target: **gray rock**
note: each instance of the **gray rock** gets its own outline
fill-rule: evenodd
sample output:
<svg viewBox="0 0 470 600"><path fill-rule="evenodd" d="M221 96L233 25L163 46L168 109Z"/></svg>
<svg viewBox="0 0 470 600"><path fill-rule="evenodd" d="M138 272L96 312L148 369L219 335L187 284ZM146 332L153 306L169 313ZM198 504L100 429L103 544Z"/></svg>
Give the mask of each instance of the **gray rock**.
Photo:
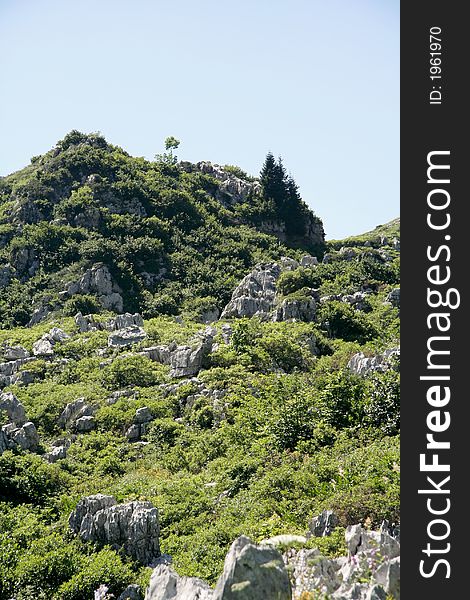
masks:
<svg viewBox="0 0 470 600"><path fill-rule="evenodd" d="M288 575L283 562L281 554L274 548L269 546L257 546L247 537L241 535L232 545L226 557L223 572L217 583L213 596L214 600L267 600L291 600L292 593Z"/></svg>
<svg viewBox="0 0 470 600"><path fill-rule="evenodd" d="M389 369L393 363L393 359L400 357L400 348L393 348L387 350L383 353L370 357L366 357L362 352L354 354L348 363L348 367L350 371L358 375L364 376L374 372L383 372Z"/></svg>
<svg viewBox="0 0 470 600"><path fill-rule="evenodd" d="M138 313L133 314L129 313L123 314L117 314L115 318L110 320L106 325L106 329L119 330L124 329L132 326L143 327L144 324L142 316Z"/></svg>
<svg viewBox="0 0 470 600"><path fill-rule="evenodd" d="M24 407L14 394L11 392L7 392L3 393L0 393L0 411L6 411L9 420L13 423L18 426L22 426L26 421L26 416Z"/></svg>
<svg viewBox="0 0 470 600"><path fill-rule="evenodd" d="M48 307L42 306L34 310L31 318L27 325L29 327L31 327L40 323L45 320L50 313L50 309Z"/></svg>
<svg viewBox="0 0 470 600"><path fill-rule="evenodd" d="M373 585L369 590L367 595L366 600L387 600L387 594L384 588L380 585ZM398 599L396 600L399 600L399 596Z"/></svg>
<svg viewBox="0 0 470 600"><path fill-rule="evenodd" d="M77 294L93 294L97 296L101 304L106 308L121 313L123 309L123 299L121 295L122 290L113 280L110 272L107 266L102 263L97 263L86 271L79 281L70 282L66 286L64 291L65 295L70 297Z"/></svg>
<svg viewBox="0 0 470 600"><path fill-rule="evenodd" d="M95 496L84 497L79 503L69 519L69 525L73 532L77 533L84 542L92 542L103 546L108 545L116 549L121 549L135 560L147 565L153 564L160 555L159 544L159 521L157 509L149 502L133 502L117 505L113 497L99 494Z"/></svg>
<svg viewBox="0 0 470 600"><path fill-rule="evenodd" d="M318 549L301 549L286 557L291 574L291 578L294 590L294 597L297 598L304 592L330 594L337 589L341 584L341 577L339 573L339 566L335 561L322 556Z"/></svg>
<svg viewBox="0 0 470 600"><path fill-rule="evenodd" d="M136 424L132 424L127 430L125 434L125 436L129 442L133 443L138 441L141 439L142 431L141 425Z"/></svg>
<svg viewBox="0 0 470 600"><path fill-rule="evenodd" d="M68 427L74 424L79 418L86 416L92 416L96 411L95 407L88 404L84 398L79 398L76 400L67 404L58 419L58 426L62 428Z"/></svg>
<svg viewBox="0 0 470 600"><path fill-rule="evenodd" d="M196 375L202 368L204 360L212 350L213 342L216 332L215 328L207 327L198 337L198 343L194 346L179 346L170 354L170 364L171 366L170 377L190 377Z"/></svg>
<svg viewBox="0 0 470 600"><path fill-rule="evenodd" d="M224 309L220 318L235 318L250 317L256 315L266 315L275 307L276 283L281 273L281 267L276 263L270 263L268 264L258 264L251 273L245 276L233 292L231 300Z"/></svg>
<svg viewBox="0 0 470 600"><path fill-rule="evenodd" d="M305 267L303 268L313 267L317 265L318 265L318 261L317 257L309 255L305 255L301 258L300 262L300 266Z"/></svg>
<svg viewBox="0 0 470 600"><path fill-rule="evenodd" d="M134 418L134 423L137 424L147 423L153 420L154 418L149 408L145 406L137 409Z"/></svg>
<svg viewBox="0 0 470 600"><path fill-rule="evenodd" d="M131 584L120 594L117 600L141 600L142 597L141 593L140 588L137 584Z"/></svg>
<svg viewBox="0 0 470 600"><path fill-rule="evenodd" d="M54 344L52 340L46 335L44 336L33 344L33 355L37 357L51 357L55 354L53 348Z"/></svg>
<svg viewBox="0 0 470 600"><path fill-rule="evenodd" d="M272 320L277 322L282 321L298 321L311 322L315 320L317 303L314 298L298 299L293 299L285 298L275 311Z"/></svg>
<svg viewBox="0 0 470 600"><path fill-rule="evenodd" d="M206 324L209 324L214 322L218 320L220 315L220 310L217 308L212 308L214 309L209 309L203 312L199 318L199 322Z"/></svg>
<svg viewBox="0 0 470 600"><path fill-rule="evenodd" d="M95 418L92 416L84 416L79 418L75 422L75 428L78 433L85 433L94 430L96 426Z"/></svg>
<svg viewBox="0 0 470 600"><path fill-rule="evenodd" d="M51 464L56 462L59 460L65 459L67 454L67 447L64 445L54 447L50 452L49 452L44 455L45 460Z"/></svg>
<svg viewBox="0 0 470 600"><path fill-rule="evenodd" d="M321 514L315 517L310 521L309 526L309 531L307 535L308 538L312 537L323 537L331 535L332 532L339 523L339 519L332 510L324 510Z"/></svg>
<svg viewBox="0 0 470 600"><path fill-rule="evenodd" d="M394 306L398 308L400 307L400 288L393 288L387 296L386 300L392 304Z"/></svg>
<svg viewBox="0 0 470 600"><path fill-rule="evenodd" d="M4 265L0 266L0 289L3 289L9 285L11 281L11 279L13 275L12 269L10 265Z"/></svg>
<svg viewBox="0 0 470 600"><path fill-rule="evenodd" d="M190 577L180 577L169 565L161 564L156 567L152 573L148 589L145 596L145 600L212 600L213 596L213 591L207 584L198 578Z"/></svg>
<svg viewBox="0 0 470 600"><path fill-rule="evenodd" d="M8 362L11 361L15 361L26 358L30 357L30 353L26 349L21 346L10 346L6 345L3 349L4 360Z"/></svg>
<svg viewBox="0 0 470 600"><path fill-rule="evenodd" d="M230 344L231 338L233 332L232 328L230 324L226 323L222 325L222 337L225 344Z"/></svg>
<svg viewBox="0 0 470 600"><path fill-rule="evenodd" d="M396 556L390 560L385 561L377 570L374 575L372 580L383 586L386 594L391 595L394 599L399 600L400 596L400 557Z"/></svg>
<svg viewBox="0 0 470 600"><path fill-rule="evenodd" d="M61 329L56 327L53 327L48 334L47 333L49 339L54 343L61 343L70 338L70 336Z"/></svg>
<svg viewBox="0 0 470 600"><path fill-rule="evenodd" d="M20 427L16 426L15 424L11 423L2 427L2 433L0 437L0 453L8 448L11 449L16 447L20 447L24 450L34 451L38 449L39 445L39 437L35 425L31 422L26 422Z"/></svg>
<svg viewBox="0 0 470 600"><path fill-rule="evenodd" d="M124 329L118 330L110 334L108 340L108 346L113 347L117 347L128 346L137 343L142 342L147 337L147 333L139 326L134 325Z"/></svg>

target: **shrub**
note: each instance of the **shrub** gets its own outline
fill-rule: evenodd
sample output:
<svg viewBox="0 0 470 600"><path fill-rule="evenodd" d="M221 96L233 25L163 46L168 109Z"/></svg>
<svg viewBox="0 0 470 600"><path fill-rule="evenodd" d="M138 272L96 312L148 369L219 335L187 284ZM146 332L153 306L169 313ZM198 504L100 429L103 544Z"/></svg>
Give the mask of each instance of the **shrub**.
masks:
<svg viewBox="0 0 470 600"><path fill-rule="evenodd" d="M157 364L147 357L143 356L135 355L131 356L118 357L109 365L104 368L101 377L103 383L107 388L111 390L134 386L147 387L155 385L163 381L165 369L162 365Z"/></svg>

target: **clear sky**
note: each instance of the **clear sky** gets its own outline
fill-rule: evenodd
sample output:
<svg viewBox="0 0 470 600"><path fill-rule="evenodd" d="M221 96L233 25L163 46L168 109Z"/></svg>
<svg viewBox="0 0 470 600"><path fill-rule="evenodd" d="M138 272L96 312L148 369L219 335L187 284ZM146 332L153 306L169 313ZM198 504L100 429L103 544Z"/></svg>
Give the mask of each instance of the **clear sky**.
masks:
<svg viewBox="0 0 470 600"><path fill-rule="evenodd" d="M304 199L323 220L328 239L364 232L399 215L399 0L91 0L0 0L0 48L1 64L0 115L0 176L24 167L32 156L45 152L73 128L84 132L99 131L111 142L138 156L152 157L163 149L163 140L171 134L181 140L178 158L192 161L207 160L221 164L235 164L257 175L268 150L281 157L299 185Z"/></svg>

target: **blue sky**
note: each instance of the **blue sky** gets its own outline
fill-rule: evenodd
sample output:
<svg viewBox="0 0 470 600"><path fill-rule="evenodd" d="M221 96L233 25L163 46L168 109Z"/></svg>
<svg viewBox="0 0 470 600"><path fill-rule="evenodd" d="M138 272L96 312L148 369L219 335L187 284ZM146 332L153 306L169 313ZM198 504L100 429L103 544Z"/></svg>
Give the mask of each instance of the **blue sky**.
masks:
<svg viewBox="0 0 470 600"><path fill-rule="evenodd" d="M399 0L197 0L0 0L0 55L2 59L0 107L0 176L28 165L30 157L47 151L71 129L102 132L106 138L134 155L151 158L163 149L163 140L170 134L181 140L178 158L191 161L206 160L221 164L235 164L256 175L268 151L281 156L300 187L304 199L323 220L328 239L364 232L399 215Z"/></svg>

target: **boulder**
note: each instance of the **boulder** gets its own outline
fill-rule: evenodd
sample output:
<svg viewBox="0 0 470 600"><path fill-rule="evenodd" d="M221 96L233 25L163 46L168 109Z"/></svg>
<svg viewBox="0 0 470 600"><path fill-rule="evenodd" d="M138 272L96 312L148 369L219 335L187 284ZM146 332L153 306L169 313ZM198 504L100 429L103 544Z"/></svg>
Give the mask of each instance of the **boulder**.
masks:
<svg viewBox="0 0 470 600"><path fill-rule="evenodd" d="M54 344L52 340L46 335L44 336L33 344L33 352L34 356L39 357L51 357L55 354L53 348Z"/></svg>
<svg viewBox="0 0 470 600"><path fill-rule="evenodd" d="M309 531L307 534L307 538L314 537L323 537L331 535L331 534L335 527L339 524L339 520L333 511L329 510L323 510L322 513L312 519L309 524Z"/></svg>
<svg viewBox="0 0 470 600"><path fill-rule="evenodd" d="M205 358L211 352L214 338L217 332L215 328L207 327L198 337L198 344L190 346L179 346L170 354L170 364L171 366L170 377L191 377L197 374L201 370Z"/></svg>
<svg viewBox="0 0 470 600"><path fill-rule="evenodd" d="M91 431L95 429L96 425L94 416L82 416L75 421L75 428L78 433L86 433Z"/></svg>
<svg viewBox="0 0 470 600"><path fill-rule="evenodd" d="M142 342L148 336L142 327L134 325L124 329L118 330L110 334L108 340L108 347L119 347L132 345L136 343Z"/></svg>
<svg viewBox="0 0 470 600"><path fill-rule="evenodd" d="M274 548L270 546L256 546L248 537L240 536L232 545L226 557L223 572L217 583L213 596L213 600L279 600L291 600L292 593L288 575L280 553Z"/></svg>
<svg viewBox="0 0 470 600"><path fill-rule="evenodd" d="M180 576L169 566L165 564L161 564L156 567L152 573L147 591L145 596L145 600L213 600L213 591L206 583L197 578Z"/></svg>
<svg viewBox="0 0 470 600"><path fill-rule="evenodd" d="M117 600L141 600L142 597L139 585L135 584L130 584L132 585L127 586L125 590L120 594Z"/></svg>
<svg viewBox="0 0 470 600"><path fill-rule="evenodd" d="M300 261L300 266L304 267L305 268L310 268L315 266L318 265L318 261L317 257L309 255L303 255Z"/></svg>
<svg viewBox="0 0 470 600"><path fill-rule="evenodd" d="M86 416L92 416L96 410L93 406L89 405L84 398L79 398L76 400L67 404L58 419L58 427L65 428L71 426L80 418Z"/></svg>
<svg viewBox="0 0 470 600"><path fill-rule="evenodd" d="M30 357L30 353L26 349L21 346L11 346L5 345L2 350L3 354L4 360L8 362L23 359Z"/></svg>
<svg viewBox="0 0 470 600"><path fill-rule="evenodd" d="M267 264L257 264L253 271L244 277L234 291L231 300L224 309L220 318L237 318L250 317L256 315L266 315L275 307L276 283L281 273L281 267L276 263L269 263Z"/></svg>
<svg viewBox="0 0 470 600"><path fill-rule="evenodd" d="M382 586L387 594L393 598L399 600L400 596L400 557L397 556L389 560L386 560L376 571L373 576L373 580Z"/></svg>
<svg viewBox="0 0 470 600"><path fill-rule="evenodd" d="M390 302L392 305L398 308L400 307L400 288L393 288L387 296L386 301Z"/></svg>
<svg viewBox="0 0 470 600"><path fill-rule="evenodd" d="M323 557L317 548L314 549L302 549L297 552L292 553L288 560L294 592L294 597L298 598L303 592L332 594L341 584L341 577L339 573L339 564L334 560Z"/></svg>
<svg viewBox="0 0 470 600"><path fill-rule="evenodd" d="M24 407L14 394L11 392L4 393L0 393L0 411L6 411L9 421L13 423L18 426L22 426L26 421L26 416Z"/></svg>
<svg viewBox="0 0 470 600"><path fill-rule="evenodd" d="M20 447L24 450L34 451L38 449L39 445L39 437L35 425L31 422L27 422L19 427L12 423L3 426L0 438L0 453L8 448L11 449L16 447Z"/></svg>
<svg viewBox="0 0 470 600"><path fill-rule="evenodd" d="M69 525L73 532L78 534L84 542L96 543L101 546L108 545L116 549L121 549L135 560L145 565L153 565L160 555L159 542L159 519L157 509L149 502L136 501L118 505L113 497L99 494L94 496L85 497L78 503L76 508L69 518Z"/></svg>
<svg viewBox="0 0 470 600"><path fill-rule="evenodd" d="M140 424L147 423L153 420L154 418L149 408L145 406L137 409L134 418L134 423L136 424Z"/></svg>
<svg viewBox="0 0 470 600"><path fill-rule="evenodd" d="M44 455L44 459L51 464L57 462L58 460L65 459L67 454L67 447L68 446L64 445L54 447L54 448L49 452Z"/></svg>
<svg viewBox="0 0 470 600"><path fill-rule="evenodd" d="M311 322L315 320L317 303L314 298L296 299L285 298L274 312L272 320L276 322L281 321L298 321Z"/></svg>

